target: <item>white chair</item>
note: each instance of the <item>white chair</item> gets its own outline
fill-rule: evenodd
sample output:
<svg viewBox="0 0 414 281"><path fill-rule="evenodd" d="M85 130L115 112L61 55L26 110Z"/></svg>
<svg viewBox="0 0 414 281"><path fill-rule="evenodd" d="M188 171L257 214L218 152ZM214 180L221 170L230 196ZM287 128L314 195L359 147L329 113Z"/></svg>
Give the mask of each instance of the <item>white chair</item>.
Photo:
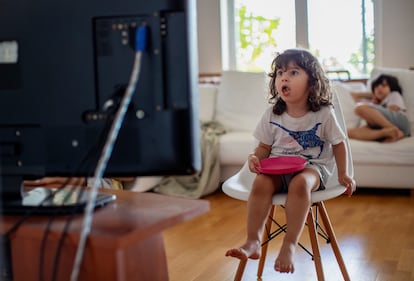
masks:
<svg viewBox="0 0 414 281"><path fill-rule="evenodd" d="M350 279L343 259L329 218L324 203L324 201L334 198L343 194L346 188L338 183L337 178L336 167L335 172L328 182L325 190L313 192L311 197L312 205L308 214L306 223L308 227L310 237L312 252L308 251L312 256L315 264L318 281L325 280L319 247L318 235L323 236L331 245L344 279L344 280L349 281ZM274 213L277 206L284 206L286 199L286 194L277 194L273 196L272 205L266 224L262 239L262 254L259 263L257 275L260 280L264 266L267 252L268 242L279 234L286 231L286 225L281 225L276 222L274 218ZM256 174L250 172L246 162L239 172L225 181L222 186L223 191L229 196L240 200L247 201L254 178ZM344 120L338 98L334 94L333 101L336 116L341 127L346 132ZM351 152L348 141L346 141L348 162L348 174L353 177L353 169ZM241 280L247 261L240 261L234 280L239 281ZM271 231L272 223L275 223L278 227L276 231ZM324 230L318 221L318 213L325 228Z"/></svg>

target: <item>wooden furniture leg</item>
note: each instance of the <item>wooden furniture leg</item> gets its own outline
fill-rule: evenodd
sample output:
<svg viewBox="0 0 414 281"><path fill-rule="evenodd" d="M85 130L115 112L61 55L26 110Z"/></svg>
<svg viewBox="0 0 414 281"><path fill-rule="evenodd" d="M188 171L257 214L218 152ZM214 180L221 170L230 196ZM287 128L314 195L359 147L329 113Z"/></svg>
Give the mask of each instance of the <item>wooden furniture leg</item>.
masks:
<svg viewBox="0 0 414 281"><path fill-rule="evenodd" d="M240 260L237 270L234 280L235 281L241 281L243 275L247 262L247 260Z"/></svg>
<svg viewBox="0 0 414 281"><path fill-rule="evenodd" d="M345 281L350 281L350 278L340 251L338 243L325 207L323 201L316 203L316 212L319 212L329 240L342 274ZM317 277L317 281L325 281L318 238L318 229L315 220L315 216L311 207L307 217L307 222L311 245L312 249L312 253L315 265ZM274 214L275 214L276 206L272 204L262 237L262 247L261 256L259 261L257 274L258 280L261 280L266 259L269 241L269 235L271 234ZM238 268L234 280L235 281L241 281L248 260L240 260Z"/></svg>
<svg viewBox="0 0 414 281"><path fill-rule="evenodd" d="M312 208L310 208L307 218L308 229L312 248L314 262L315 264L318 281L324 281L325 279L323 271L323 269L321 261L321 257L319 248L319 244L317 236L317 231Z"/></svg>
<svg viewBox="0 0 414 281"><path fill-rule="evenodd" d="M318 202L317 204L319 212L320 215L323 223L326 229L325 229L329 236L331 245L341 271L344 279L346 281L350 281L350 278L348 273L343 259L340 250L338 243L329 218L325 207L323 202Z"/></svg>
<svg viewBox="0 0 414 281"><path fill-rule="evenodd" d="M275 209L275 205L272 205L271 209L270 210L268 218L266 222L265 229L263 230L262 241L262 247L261 254L258 266L257 277L261 278L263 271L267 254L268 246L269 242L269 234L271 233L272 223L272 218L274 217Z"/></svg>

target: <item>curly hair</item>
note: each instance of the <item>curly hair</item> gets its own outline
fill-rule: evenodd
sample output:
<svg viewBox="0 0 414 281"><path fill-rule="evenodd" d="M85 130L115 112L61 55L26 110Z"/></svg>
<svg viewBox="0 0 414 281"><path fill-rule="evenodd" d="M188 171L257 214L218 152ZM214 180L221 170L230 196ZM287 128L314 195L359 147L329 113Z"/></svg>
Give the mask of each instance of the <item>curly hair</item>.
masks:
<svg viewBox="0 0 414 281"><path fill-rule="evenodd" d="M275 114L280 115L286 111L286 103L281 98L276 89L276 79L277 75L276 73L278 69L287 69L288 64L292 62L305 71L308 75L309 94L307 104L309 110L315 112L320 110L322 106L327 106L332 104L332 91L329 79L327 77L322 67L316 57L312 55L309 51L301 49L288 49L282 53L278 53L271 63L271 72L267 75L270 77L269 86L269 94L270 92L269 102L274 103L273 110Z"/></svg>
<svg viewBox="0 0 414 281"><path fill-rule="evenodd" d="M402 96L402 89L397 78L391 75L383 74L382 74L379 76L372 82L371 87L372 92L374 92L374 89L385 82L386 83L387 83L390 88L391 91L396 91L400 93Z"/></svg>

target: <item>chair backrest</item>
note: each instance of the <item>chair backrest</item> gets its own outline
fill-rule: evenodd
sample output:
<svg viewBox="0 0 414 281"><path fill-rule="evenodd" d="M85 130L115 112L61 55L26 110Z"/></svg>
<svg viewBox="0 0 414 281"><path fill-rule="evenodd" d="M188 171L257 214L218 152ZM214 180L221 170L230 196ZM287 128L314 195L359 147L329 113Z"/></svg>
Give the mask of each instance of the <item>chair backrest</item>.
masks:
<svg viewBox="0 0 414 281"><path fill-rule="evenodd" d="M336 92L334 90L333 95L333 100L332 100L334 108L335 115L338 122L341 128L344 132L346 134L347 134L347 130L343 113L340 101L339 100ZM353 162L350 144L349 143L348 138L346 138L345 141L346 146L347 150L347 162L348 166L347 167L348 173L352 178L354 175ZM337 170L335 169L333 174L328 181L327 186L330 186L339 184L337 180L338 176L337 175Z"/></svg>
<svg viewBox="0 0 414 281"><path fill-rule="evenodd" d="M246 161L238 173L227 179L222 186L222 190L229 196L240 200L247 201L249 193L255 177L254 173L250 172ZM335 197L341 194L345 191L345 187L341 186L338 181L337 171L336 166L333 175L328 180L325 190L312 193L312 202L315 202ZM340 103L335 91L333 94L333 104L336 117L339 124L346 135L346 126ZM347 165L348 174L353 177L354 173L351 150L348 139L345 140L347 151ZM273 204L284 204L287 197L284 194L280 195L274 196L273 200Z"/></svg>

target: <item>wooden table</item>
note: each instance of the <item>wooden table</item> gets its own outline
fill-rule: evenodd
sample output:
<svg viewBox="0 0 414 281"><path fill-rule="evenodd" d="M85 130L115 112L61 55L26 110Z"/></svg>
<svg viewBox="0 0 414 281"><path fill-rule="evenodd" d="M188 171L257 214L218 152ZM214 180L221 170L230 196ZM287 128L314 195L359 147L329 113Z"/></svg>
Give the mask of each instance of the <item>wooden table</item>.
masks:
<svg viewBox="0 0 414 281"><path fill-rule="evenodd" d="M168 280L168 271L162 231L167 228L198 216L209 210L209 202L204 200L190 200L164 196L152 193L139 193L127 191L112 191L117 197L116 201L96 210L94 214L92 229L88 239L78 280L93 281L131 281L135 280L146 281L163 281ZM29 219L15 232L11 236L12 263L14 281L39 281L39 266L41 242L45 235L45 229L49 218L38 216ZM79 215L73 219L64 242L58 267L57 280L69 280L73 265L83 221L83 216ZM67 218L61 216L54 219L48 236L44 253L44 264L43 269L45 281L51 280L53 265L59 240ZM15 216L4 216L1 228L2 233L9 229L19 217Z"/></svg>

